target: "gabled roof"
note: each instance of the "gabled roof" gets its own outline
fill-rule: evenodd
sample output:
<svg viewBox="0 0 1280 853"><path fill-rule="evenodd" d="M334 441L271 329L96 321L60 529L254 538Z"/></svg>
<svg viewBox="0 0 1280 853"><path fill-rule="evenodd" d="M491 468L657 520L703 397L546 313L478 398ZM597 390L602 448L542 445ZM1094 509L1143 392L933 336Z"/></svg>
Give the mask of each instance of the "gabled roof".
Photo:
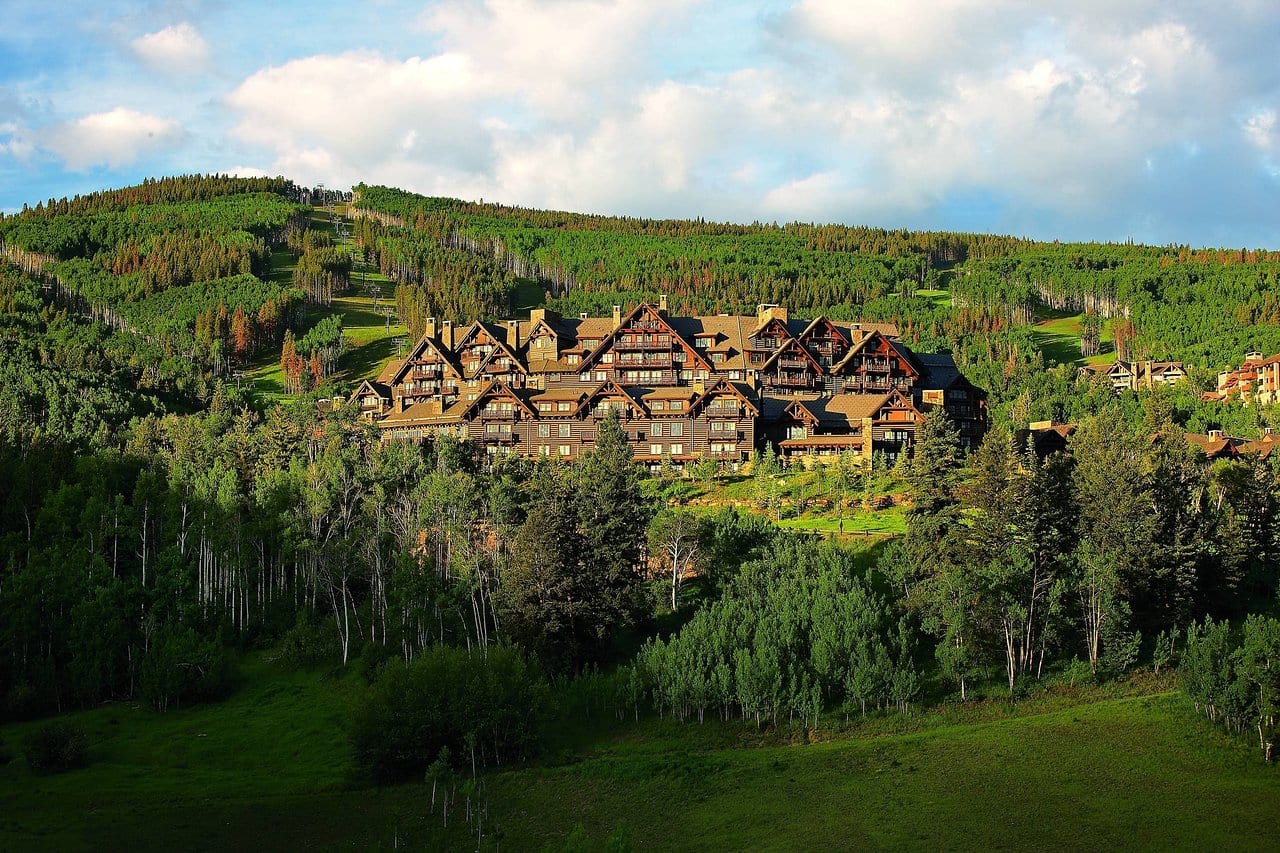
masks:
<svg viewBox="0 0 1280 853"><path fill-rule="evenodd" d="M683 346L704 369L711 370L712 366L702 356L656 307L647 303L640 303L620 318L620 323L603 338L600 345L583 358L579 368L580 372L590 366L605 352L609 350L619 333L626 331L629 324L642 314L646 314L666 328L667 332Z"/></svg>
<svg viewBox="0 0 1280 853"><path fill-rule="evenodd" d="M421 358L428 348L435 353L446 367L450 371L458 378L462 378L462 372L453 360L452 356L439 341L427 336L423 336L410 352L408 356L400 362L388 384L398 384L414 361ZM384 378L381 373L379 379Z"/></svg>
<svg viewBox="0 0 1280 853"><path fill-rule="evenodd" d="M504 382L500 380L492 380L476 395L475 399L469 401L463 400L458 402L462 407L460 414L468 417L474 409L491 397L498 396L510 399L519 405L522 410L532 416L536 415L534 409L519 395Z"/></svg>
<svg viewBox="0 0 1280 853"><path fill-rule="evenodd" d="M751 331L750 336L757 337L762 333L770 326L776 324L784 334L786 338L791 339L795 337L788 321L782 319L776 316L766 316L763 321L758 321Z"/></svg>
<svg viewBox="0 0 1280 853"><path fill-rule="evenodd" d="M692 408L696 408L703 403L716 397L728 394L740 400L749 411L756 415L760 414L760 409L751 399L748 392L744 390L744 387L725 379L720 379L705 389L693 403Z"/></svg>
<svg viewBox="0 0 1280 853"><path fill-rule="evenodd" d="M806 421L815 424L819 423L820 419L813 409L822 411L821 406L815 405L815 401L792 400L784 409L785 414L797 420Z"/></svg>
<svg viewBox="0 0 1280 853"><path fill-rule="evenodd" d="M505 327L498 327L479 321L474 321L466 330L455 344L454 349L455 353L464 346L468 345L474 336L483 330L494 343L494 350L489 353L476 370L483 369L494 356L499 349L516 363L522 372L528 373L522 361L506 340L507 336Z"/></svg>
<svg viewBox="0 0 1280 853"><path fill-rule="evenodd" d="M867 334L855 341L843 358L832 369L833 375L842 375L849 362L856 356L862 353L872 341L882 341L894 354L898 356L901 363L912 373L919 377L920 373L911 359L895 339L884 334L877 329L873 329Z"/></svg>
<svg viewBox="0 0 1280 853"><path fill-rule="evenodd" d="M796 338L790 338L780 345L759 369L762 372L768 369L788 352L795 352L800 354L814 369L821 376L824 372L822 366Z"/></svg>
<svg viewBox="0 0 1280 853"><path fill-rule="evenodd" d="M584 409L588 409L601 397L606 396L623 398L631 408L643 415L647 415L648 411L632 394L628 389L621 386L612 380L606 380L588 393L585 399L580 402L575 414L581 413Z"/></svg>
<svg viewBox="0 0 1280 853"><path fill-rule="evenodd" d="M852 344L852 337L849 333L848 329L843 330L827 317L822 314L812 320L808 325L796 338L802 342L814 332L820 325L824 325L837 334L847 344Z"/></svg>
<svg viewBox="0 0 1280 853"><path fill-rule="evenodd" d="M364 379L351 395L352 397L361 396L368 393L375 394L386 400L390 400L393 395L389 386L376 380Z"/></svg>
<svg viewBox="0 0 1280 853"><path fill-rule="evenodd" d="M483 359L477 369L477 373L485 369L496 358L501 354L506 355L513 363L520 373L529 373L522 360L517 356L513 352L505 343L499 342Z"/></svg>

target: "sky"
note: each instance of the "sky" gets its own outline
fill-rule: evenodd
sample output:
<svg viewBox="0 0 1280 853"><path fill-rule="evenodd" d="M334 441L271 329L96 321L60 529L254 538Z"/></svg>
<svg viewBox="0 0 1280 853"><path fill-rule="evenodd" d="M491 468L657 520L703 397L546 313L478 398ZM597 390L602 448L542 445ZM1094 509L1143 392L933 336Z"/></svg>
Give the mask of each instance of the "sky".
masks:
<svg viewBox="0 0 1280 853"><path fill-rule="evenodd" d="M1280 248L1280 4L1272 0L1081 0L1053 4L1034 0L705 0L424 0L109 2L7 0L0 35L0 210L170 174L200 172L283 175L305 184L383 183L429 194L595 213L740 221L799 221L1003 233L1051 239Z"/></svg>

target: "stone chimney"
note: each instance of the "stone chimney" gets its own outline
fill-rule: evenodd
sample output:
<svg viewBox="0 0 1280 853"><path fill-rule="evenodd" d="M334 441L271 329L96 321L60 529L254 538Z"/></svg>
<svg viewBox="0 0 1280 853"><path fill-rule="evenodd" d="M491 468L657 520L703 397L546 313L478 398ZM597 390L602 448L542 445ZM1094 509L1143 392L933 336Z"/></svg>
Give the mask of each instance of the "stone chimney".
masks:
<svg viewBox="0 0 1280 853"><path fill-rule="evenodd" d="M620 305L615 304L613 307L613 321L612 328L615 330L621 326L622 320L622 311Z"/></svg>
<svg viewBox="0 0 1280 853"><path fill-rule="evenodd" d="M766 322L772 319L777 319L783 322L788 321L788 309L779 305L762 303L757 305L757 319L758 325L762 325Z"/></svg>
<svg viewBox="0 0 1280 853"><path fill-rule="evenodd" d="M441 340L444 345L447 349L452 350L454 345L454 331L452 321L448 320L442 321Z"/></svg>
<svg viewBox="0 0 1280 853"><path fill-rule="evenodd" d="M584 320L588 319L588 312L582 311L584 312L580 312L579 317L580 320Z"/></svg>
<svg viewBox="0 0 1280 853"><path fill-rule="evenodd" d="M665 317L668 312L668 295L664 293L660 295L659 304L659 314Z"/></svg>
<svg viewBox="0 0 1280 853"><path fill-rule="evenodd" d="M512 350L518 350L521 344L519 326L519 320L510 320L507 322L508 330L508 338L507 343Z"/></svg>
<svg viewBox="0 0 1280 853"><path fill-rule="evenodd" d="M425 322L423 336L426 338L434 339L436 336L437 326L435 317L429 317Z"/></svg>
<svg viewBox="0 0 1280 853"><path fill-rule="evenodd" d="M1208 434L1210 439L1216 440L1220 440L1224 438L1224 432L1220 428L1215 430L1210 430Z"/></svg>

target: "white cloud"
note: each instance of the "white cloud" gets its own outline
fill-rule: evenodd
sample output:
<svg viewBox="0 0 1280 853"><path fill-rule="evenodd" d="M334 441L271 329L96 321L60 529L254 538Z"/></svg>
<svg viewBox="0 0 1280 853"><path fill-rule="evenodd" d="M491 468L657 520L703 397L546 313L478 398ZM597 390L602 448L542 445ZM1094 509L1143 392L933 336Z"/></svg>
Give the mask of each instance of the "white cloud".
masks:
<svg viewBox="0 0 1280 853"><path fill-rule="evenodd" d="M195 73L207 68L210 56L208 45L198 30L189 23L181 23L136 38L130 45L136 56L155 69L168 72Z"/></svg>
<svg viewBox="0 0 1280 853"><path fill-rule="evenodd" d="M1136 0L1127 4L1089 0L1066 8L1040 0L803 0L768 24L750 23L767 48L744 41L725 59L726 33L694 37L680 31L688 16L674 0L458 0L437 5L417 20L433 37L433 52L409 59L366 51L299 59L253 73L224 101L235 116L235 138L265 153L260 167L311 182L380 181L426 192L601 212L751 218L942 224L929 217L958 195L979 194L1015 210L1047 211L1044 221L1110 223L1202 214L1173 211L1159 186L1200 174L1222 186L1225 173L1247 187L1258 169L1268 170L1279 144L1274 110L1280 74L1271 69L1267 33L1280 32L1280 11L1251 0L1238 0L1230 12L1251 23L1246 33L1189 0ZM703 50L719 52L705 63L689 60Z"/></svg>
<svg viewBox="0 0 1280 853"><path fill-rule="evenodd" d="M1249 142L1261 151L1268 152L1280 147L1280 129L1277 125L1277 112L1273 109L1263 109L1255 112L1248 117L1243 124L1244 133Z"/></svg>
<svg viewBox="0 0 1280 853"><path fill-rule="evenodd" d="M436 6L421 16L419 26L438 35L445 51L467 56L492 96L521 96L534 109L566 120L625 91L634 81L655 69L646 67L646 58L658 31L676 28L691 4L675 0L458 0Z"/></svg>
<svg viewBox="0 0 1280 853"><path fill-rule="evenodd" d="M36 149L29 130L17 122L8 121L0 123L0 154L5 154L14 158L23 163L28 162Z"/></svg>
<svg viewBox="0 0 1280 853"><path fill-rule="evenodd" d="M180 125L172 120L120 107L107 112L98 113L46 129L42 134L43 145L59 156L68 170L80 171L101 165L119 167L132 163L144 154L154 153L183 140L186 134Z"/></svg>

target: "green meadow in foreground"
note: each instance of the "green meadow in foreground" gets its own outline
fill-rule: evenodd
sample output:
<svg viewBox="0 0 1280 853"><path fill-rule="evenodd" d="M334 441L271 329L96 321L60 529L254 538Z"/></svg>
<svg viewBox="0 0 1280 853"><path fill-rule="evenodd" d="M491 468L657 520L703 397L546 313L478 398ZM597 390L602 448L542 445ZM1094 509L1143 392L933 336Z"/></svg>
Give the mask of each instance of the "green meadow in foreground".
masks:
<svg viewBox="0 0 1280 853"><path fill-rule="evenodd" d="M733 723L680 724L665 718L619 723L612 715L569 713L556 722L546 754L532 765L489 775L485 849L598 849L621 840L637 850L689 849L976 848L1094 849L1115 847L1273 850L1274 815L1280 814L1280 776L1240 742L1194 716L1180 692L1123 695L1131 690L1163 690L1167 685L1146 684L1130 688L1042 694L1014 708L996 700L847 724L835 714L808 744L799 728L773 732ZM346 730L349 706L365 688L358 676L284 671L257 657L242 664L239 689L222 702L161 714L123 703L65 715L89 735L89 767L55 776L33 776L20 758L22 738L39 724L7 725L0 732L9 761L0 770L0 849L150 848L227 849L299 847L428 849L476 844L456 807L446 831L432 810L430 784L371 788L353 768Z"/></svg>

